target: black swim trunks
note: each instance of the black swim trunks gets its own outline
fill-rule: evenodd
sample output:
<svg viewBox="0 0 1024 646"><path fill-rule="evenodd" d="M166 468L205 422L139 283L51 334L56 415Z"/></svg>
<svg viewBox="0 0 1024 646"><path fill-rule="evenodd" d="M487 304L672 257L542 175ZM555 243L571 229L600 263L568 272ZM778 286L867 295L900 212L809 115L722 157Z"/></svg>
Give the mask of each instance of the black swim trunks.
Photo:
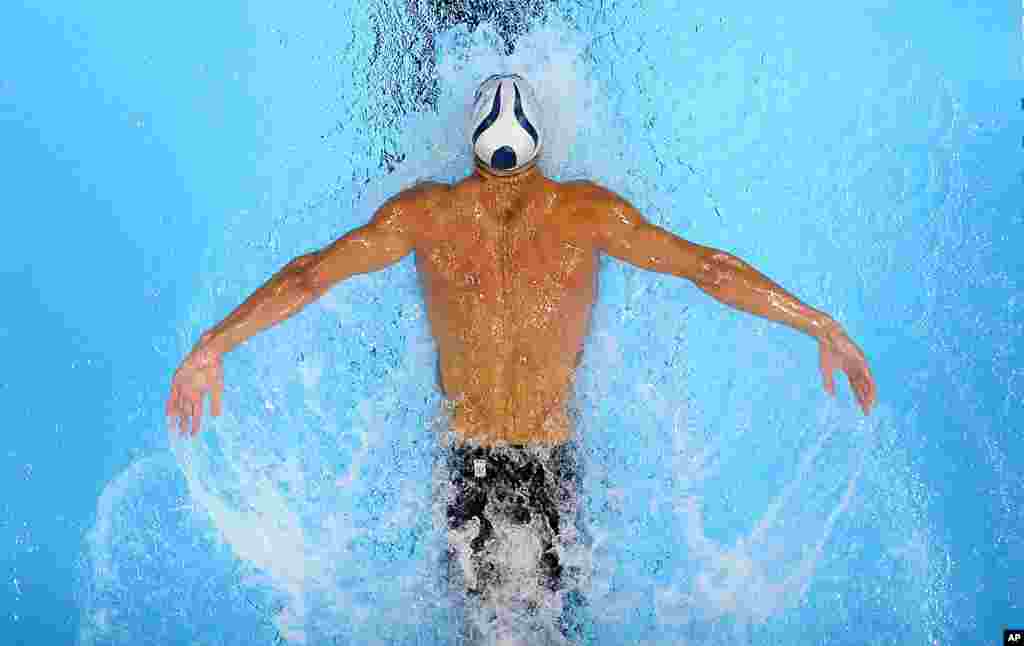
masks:
<svg viewBox="0 0 1024 646"><path fill-rule="evenodd" d="M518 530L529 529L528 535L536 537L532 553L538 558L531 568L537 576L537 583L550 591L559 590L563 583L563 568L556 549L561 535L575 527L579 478L578 451L574 443L555 446L512 446L491 447L456 445L448 451L447 462L449 480L447 514L450 537L450 565L458 570L469 593L486 594L489 590L501 585L509 574L502 561L516 558L503 559L503 550L517 548L501 543Z"/></svg>

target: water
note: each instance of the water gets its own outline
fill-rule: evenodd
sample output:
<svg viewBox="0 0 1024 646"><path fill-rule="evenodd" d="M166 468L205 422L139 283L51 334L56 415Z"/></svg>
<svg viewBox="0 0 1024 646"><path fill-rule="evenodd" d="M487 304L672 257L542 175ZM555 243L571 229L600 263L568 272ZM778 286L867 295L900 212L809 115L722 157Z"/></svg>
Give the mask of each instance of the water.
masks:
<svg viewBox="0 0 1024 646"><path fill-rule="evenodd" d="M110 414L63 412L9 378L0 392L34 434L15 435L4 464L18 493L2 507L8 581L0 605L15 643L160 644L456 644L466 616L489 627L488 643L537 643L523 635L532 616L471 607L447 592L438 566L445 542L436 438L441 422L433 353L411 257L384 272L350 279L295 318L251 340L227 357L225 411L195 442L167 437L160 414L168 377L194 340L289 259L362 224L386 197L422 178L454 182L468 171L465 111L477 81L494 72L515 71L530 77L546 107L544 170L557 179L589 177L627 196L650 220L696 242L736 253L808 303L837 317L866 352L879 385L879 406L865 419L841 377L837 400L822 390L815 342L793 331L721 306L688 283L602 259L599 298L576 392L585 465L581 501L585 534L561 547L563 561L581 570L585 643L598 644L978 644L996 641L1005 625L1021 624L1022 495L1012 457L1021 451L1018 288L1021 203L1019 44L1018 16L979 9L852 7L816 11L791 5L561 4L524 24L509 55L506 28L450 26L431 45L401 4L285 8L253 3L209 15L192 51L163 39L146 49L141 17L119 13L123 26L84 10L40 19L87 55L97 114L118 111L146 143L112 143L132 155L104 157L89 131L66 126L38 80L11 72L3 128L27 151L68 147L84 159L75 179L112 195L113 211L89 201L94 224L78 231L94 250L117 256L122 239L89 234L109 219L152 259L124 261L150 278L120 301L151 303L128 324L106 307L78 322L95 344L53 345L51 375L71 368L67 393L92 381L111 384ZM27 273L4 273L13 290L32 283L44 294L67 292L66 311L76 310L74 281L26 260ZM173 211L125 184L124 158L163 172L150 190L179 196ZM12 315L0 338L15 359L25 333L43 334L46 307ZM44 587L67 589L70 578L40 565L40 550L75 574L62 641ZM23 208L53 199L23 180L12 189ZM87 429L118 429L72 451L52 451ZM98 285L129 272L75 263ZM74 471L68 455L89 456L105 470ZM154 18L187 32L194 21L170 12ZM94 360L110 367L104 380L83 372ZM43 162L11 170L38 181ZM120 59L145 50L137 69ZM24 136L36 122L41 144ZM939 48L955 32L958 49Z"/></svg>

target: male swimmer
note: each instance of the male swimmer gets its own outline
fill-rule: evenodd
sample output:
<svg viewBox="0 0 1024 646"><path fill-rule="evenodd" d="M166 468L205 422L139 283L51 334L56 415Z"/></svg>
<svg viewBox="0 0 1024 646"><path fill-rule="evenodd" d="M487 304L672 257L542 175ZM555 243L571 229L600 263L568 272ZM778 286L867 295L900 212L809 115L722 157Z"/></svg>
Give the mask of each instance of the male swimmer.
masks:
<svg viewBox="0 0 1024 646"><path fill-rule="evenodd" d="M626 199L589 181L557 182L545 177L536 164L543 145L540 108L528 81L515 74L487 77L475 93L471 126L475 172L453 185L424 182L398 194L382 205L367 224L351 231L323 249L295 258L228 316L203 335L174 375L167 407L171 427L194 436L201 430L204 393L210 393L212 414L220 416L223 387L222 357L249 337L296 314L345 278L383 269L415 251L417 272L423 285L430 327L438 348L439 387L450 412L448 434L456 439L445 448L450 476L448 514L451 556L465 589L483 599L508 575L485 555L501 553L502 527L529 527L541 546L533 571L534 580L546 589L557 592L564 579L556 548L560 533L571 529L572 500L578 478L569 401L595 298L599 252L644 269L685 278L721 303L800 329L818 341L824 389L834 396L834 369L844 370L866 416L874 404L877 390L863 353L831 316L809 307L742 260L726 252L692 243L646 221Z"/></svg>

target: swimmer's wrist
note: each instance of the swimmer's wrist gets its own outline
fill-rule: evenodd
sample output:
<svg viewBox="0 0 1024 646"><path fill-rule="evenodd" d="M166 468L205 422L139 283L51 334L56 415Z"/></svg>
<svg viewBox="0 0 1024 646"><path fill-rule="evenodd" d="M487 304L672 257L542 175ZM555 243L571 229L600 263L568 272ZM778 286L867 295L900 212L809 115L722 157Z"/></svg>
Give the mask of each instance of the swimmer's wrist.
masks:
<svg viewBox="0 0 1024 646"><path fill-rule="evenodd" d="M836 321L827 315L822 315L813 324L812 335L820 341L831 338L838 334L842 333L842 326Z"/></svg>
<svg viewBox="0 0 1024 646"><path fill-rule="evenodd" d="M197 353L203 352L219 356L226 353L220 338L217 334L215 330L211 329L200 336L200 338L193 351Z"/></svg>

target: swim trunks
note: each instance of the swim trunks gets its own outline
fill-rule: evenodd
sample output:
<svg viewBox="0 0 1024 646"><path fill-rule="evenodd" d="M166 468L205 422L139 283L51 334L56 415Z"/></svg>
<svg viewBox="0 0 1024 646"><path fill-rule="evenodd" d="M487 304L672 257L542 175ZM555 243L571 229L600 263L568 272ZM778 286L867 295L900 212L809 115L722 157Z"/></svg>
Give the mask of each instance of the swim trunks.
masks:
<svg viewBox="0 0 1024 646"><path fill-rule="evenodd" d="M459 564L465 588L471 593L486 595L491 590L504 584L520 565L520 574L535 575L537 584L551 591L561 589L563 582L563 568L556 550L562 534L575 526L576 503L579 474L577 447L572 443L555 446L527 446L517 445L488 447L459 444L450 448L447 457L449 482L447 516L450 535L450 565ZM514 534L527 535L532 548L514 545Z"/></svg>

